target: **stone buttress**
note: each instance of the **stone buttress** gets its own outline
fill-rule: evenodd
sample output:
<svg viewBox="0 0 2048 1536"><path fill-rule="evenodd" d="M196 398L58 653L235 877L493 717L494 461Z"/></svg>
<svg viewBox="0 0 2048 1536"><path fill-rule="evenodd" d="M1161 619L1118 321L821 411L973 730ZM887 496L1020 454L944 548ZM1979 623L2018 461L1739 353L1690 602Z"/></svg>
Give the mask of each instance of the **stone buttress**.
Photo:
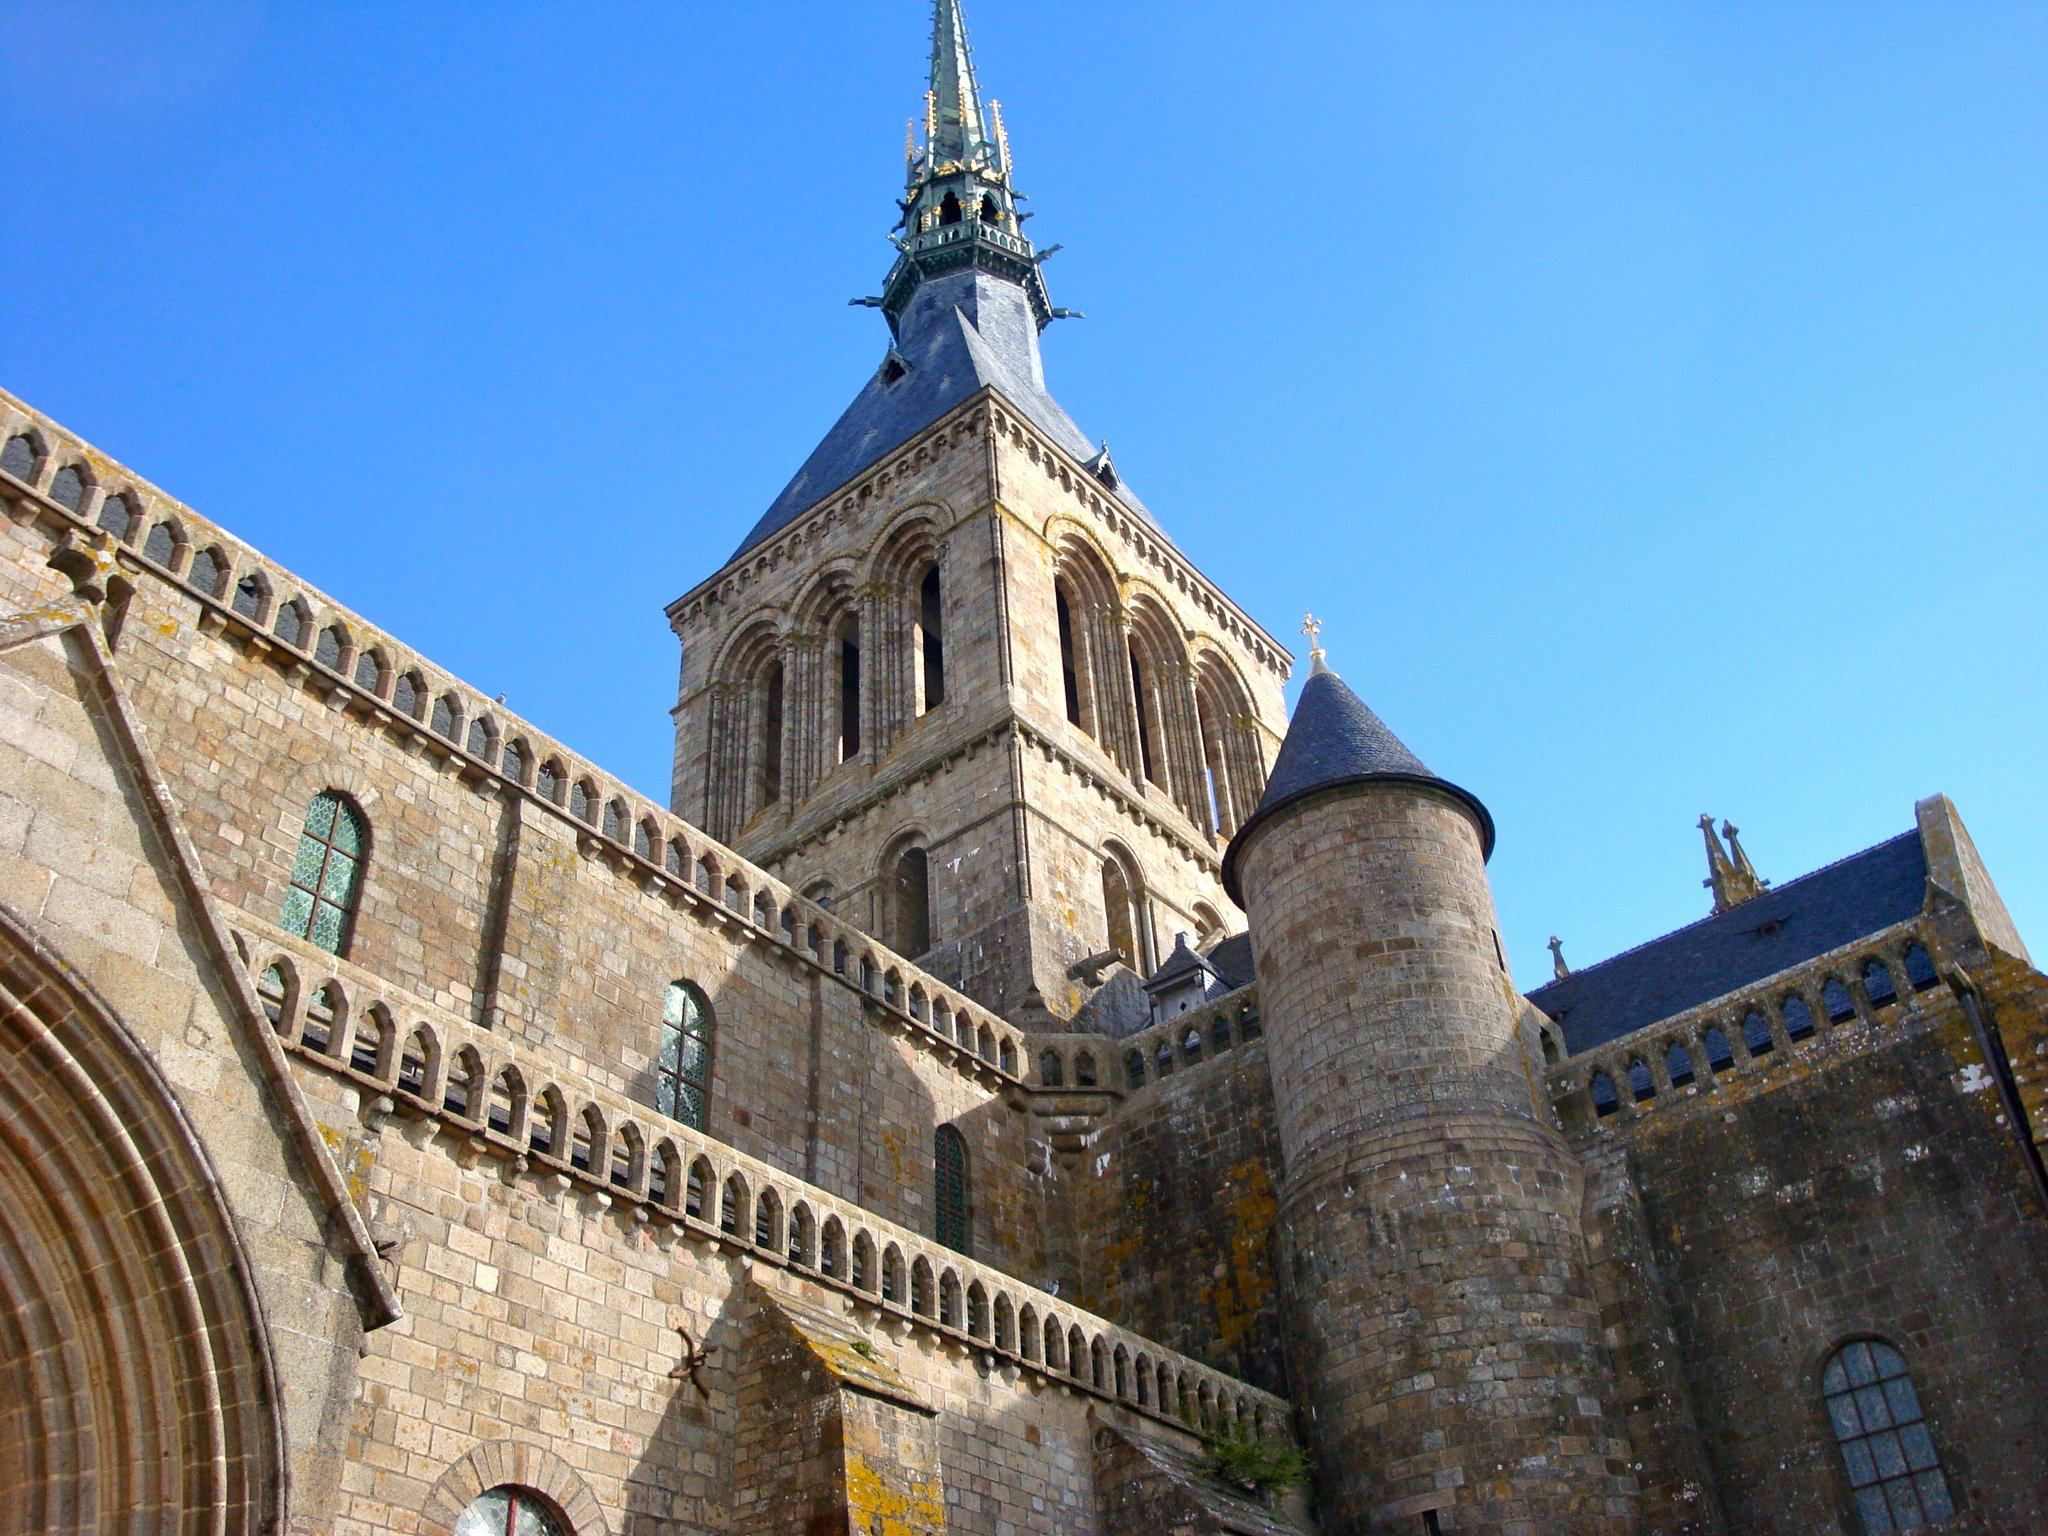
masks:
<svg viewBox="0 0 2048 1536"><path fill-rule="evenodd" d="M1581 1226L1582 1176L1577 1162L1535 1109L1485 869L1492 821L1477 799L1428 773L1317 655L1262 804L1231 845L1224 878L1248 909L1263 996L1284 1166L1278 1249L1292 1368L1319 1460L1323 1527L1334 1536L1368 1532L1633 1532L1639 1520L1627 1444L1609 1422L1610 1366L1600 1335Z"/></svg>

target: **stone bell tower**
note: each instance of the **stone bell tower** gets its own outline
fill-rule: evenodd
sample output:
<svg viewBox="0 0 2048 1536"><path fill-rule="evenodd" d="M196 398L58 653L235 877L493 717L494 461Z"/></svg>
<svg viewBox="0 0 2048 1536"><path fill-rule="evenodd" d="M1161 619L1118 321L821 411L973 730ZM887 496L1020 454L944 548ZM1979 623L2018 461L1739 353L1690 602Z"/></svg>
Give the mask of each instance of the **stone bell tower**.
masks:
<svg viewBox="0 0 2048 1536"><path fill-rule="evenodd" d="M1332 1536L1401 1532L1627 1533L1638 1528L1634 1480L1607 1405L1610 1373L1586 1270L1578 1163L1535 1110L1485 866L1494 839L1490 815L1476 797L1430 773L1324 663L1319 649L1261 804L1229 845L1224 880L1249 911L1284 1160L1279 1255L1290 1352L1319 1460L1324 1528Z"/></svg>
<svg viewBox="0 0 2048 1536"><path fill-rule="evenodd" d="M1213 932L1231 909L1219 882L1224 842L1256 802L1284 719L1281 690L1292 658L1181 553L1109 461L1047 393L1040 334L1070 312L1052 307L1017 188L999 112L981 101L958 0L936 0L928 88L909 137L892 263L877 295L851 301L882 312L889 339L860 393L726 562L667 609L682 648L671 806L738 851L991 1007L1039 1028L1074 1015L1116 953L1141 972L1165 957L1175 932Z"/></svg>

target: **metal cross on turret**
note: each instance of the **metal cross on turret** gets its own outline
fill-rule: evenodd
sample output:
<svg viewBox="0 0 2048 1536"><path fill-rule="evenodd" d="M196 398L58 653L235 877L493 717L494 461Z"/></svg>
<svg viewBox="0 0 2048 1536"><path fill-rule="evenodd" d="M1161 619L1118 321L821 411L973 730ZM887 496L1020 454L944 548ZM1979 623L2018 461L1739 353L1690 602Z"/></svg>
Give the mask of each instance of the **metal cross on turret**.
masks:
<svg viewBox="0 0 2048 1536"><path fill-rule="evenodd" d="M1308 636L1310 641L1310 676L1331 671L1327 665L1325 654L1319 643L1319 636L1322 625L1311 613L1305 613L1304 621L1300 631Z"/></svg>

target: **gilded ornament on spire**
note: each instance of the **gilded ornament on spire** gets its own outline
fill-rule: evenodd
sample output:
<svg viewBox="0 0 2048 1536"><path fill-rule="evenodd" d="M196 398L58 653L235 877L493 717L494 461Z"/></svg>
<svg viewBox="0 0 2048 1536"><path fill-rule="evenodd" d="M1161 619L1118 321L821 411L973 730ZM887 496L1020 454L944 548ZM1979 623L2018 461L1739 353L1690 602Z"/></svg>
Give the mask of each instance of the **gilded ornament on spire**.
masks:
<svg viewBox="0 0 2048 1536"><path fill-rule="evenodd" d="M1310 676L1327 673L1331 670L1327 665L1325 654L1319 643L1319 637L1321 622L1315 619L1312 613L1306 613L1301 631L1310 638Z"/></svg>
<svg viewBox="0 0 2048 1536"><path fill-rule="evenodd" d="M1721 832L1727 839L1727 848L1716 833L1711 815L1702 814L1698 824L1705 840L1710 874L1703 884L1712 890L1714 897L1714 913L1719 914L1763 894L1770 884L1758 875L1739 842L1736 828L1729 822L1723 820Z"/></svg>

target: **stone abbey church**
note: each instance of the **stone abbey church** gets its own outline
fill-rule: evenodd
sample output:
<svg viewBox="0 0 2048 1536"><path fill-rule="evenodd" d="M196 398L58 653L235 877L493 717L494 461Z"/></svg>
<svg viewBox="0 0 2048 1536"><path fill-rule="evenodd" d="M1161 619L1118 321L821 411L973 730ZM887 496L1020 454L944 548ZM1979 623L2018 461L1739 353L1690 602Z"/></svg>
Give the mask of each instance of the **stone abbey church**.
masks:
<svg viewBox="0 0 2048 1536"><path fill-rule="evenodd" d="M1312 652L1292 721L1282 706L1293 657L1195 566L1047 391L1039 336L1055 320L997 112L980 102L956 0L936 5L930 77L879 307L890 337L854 401L734 554L667 609L683 658L669 803L656 805L14 397L0 394L0 1099L0 1530L500 1536L1751 1533L2048 1532L2048 978L2037 972L1949 800L1900 807L1898 836L1798 879L1764 882L1731 829L1703 823L1713 910L1692 925L1523 993L1508 973L1485 868L1496 832L1480 787L1437 776Z"/></svg>

